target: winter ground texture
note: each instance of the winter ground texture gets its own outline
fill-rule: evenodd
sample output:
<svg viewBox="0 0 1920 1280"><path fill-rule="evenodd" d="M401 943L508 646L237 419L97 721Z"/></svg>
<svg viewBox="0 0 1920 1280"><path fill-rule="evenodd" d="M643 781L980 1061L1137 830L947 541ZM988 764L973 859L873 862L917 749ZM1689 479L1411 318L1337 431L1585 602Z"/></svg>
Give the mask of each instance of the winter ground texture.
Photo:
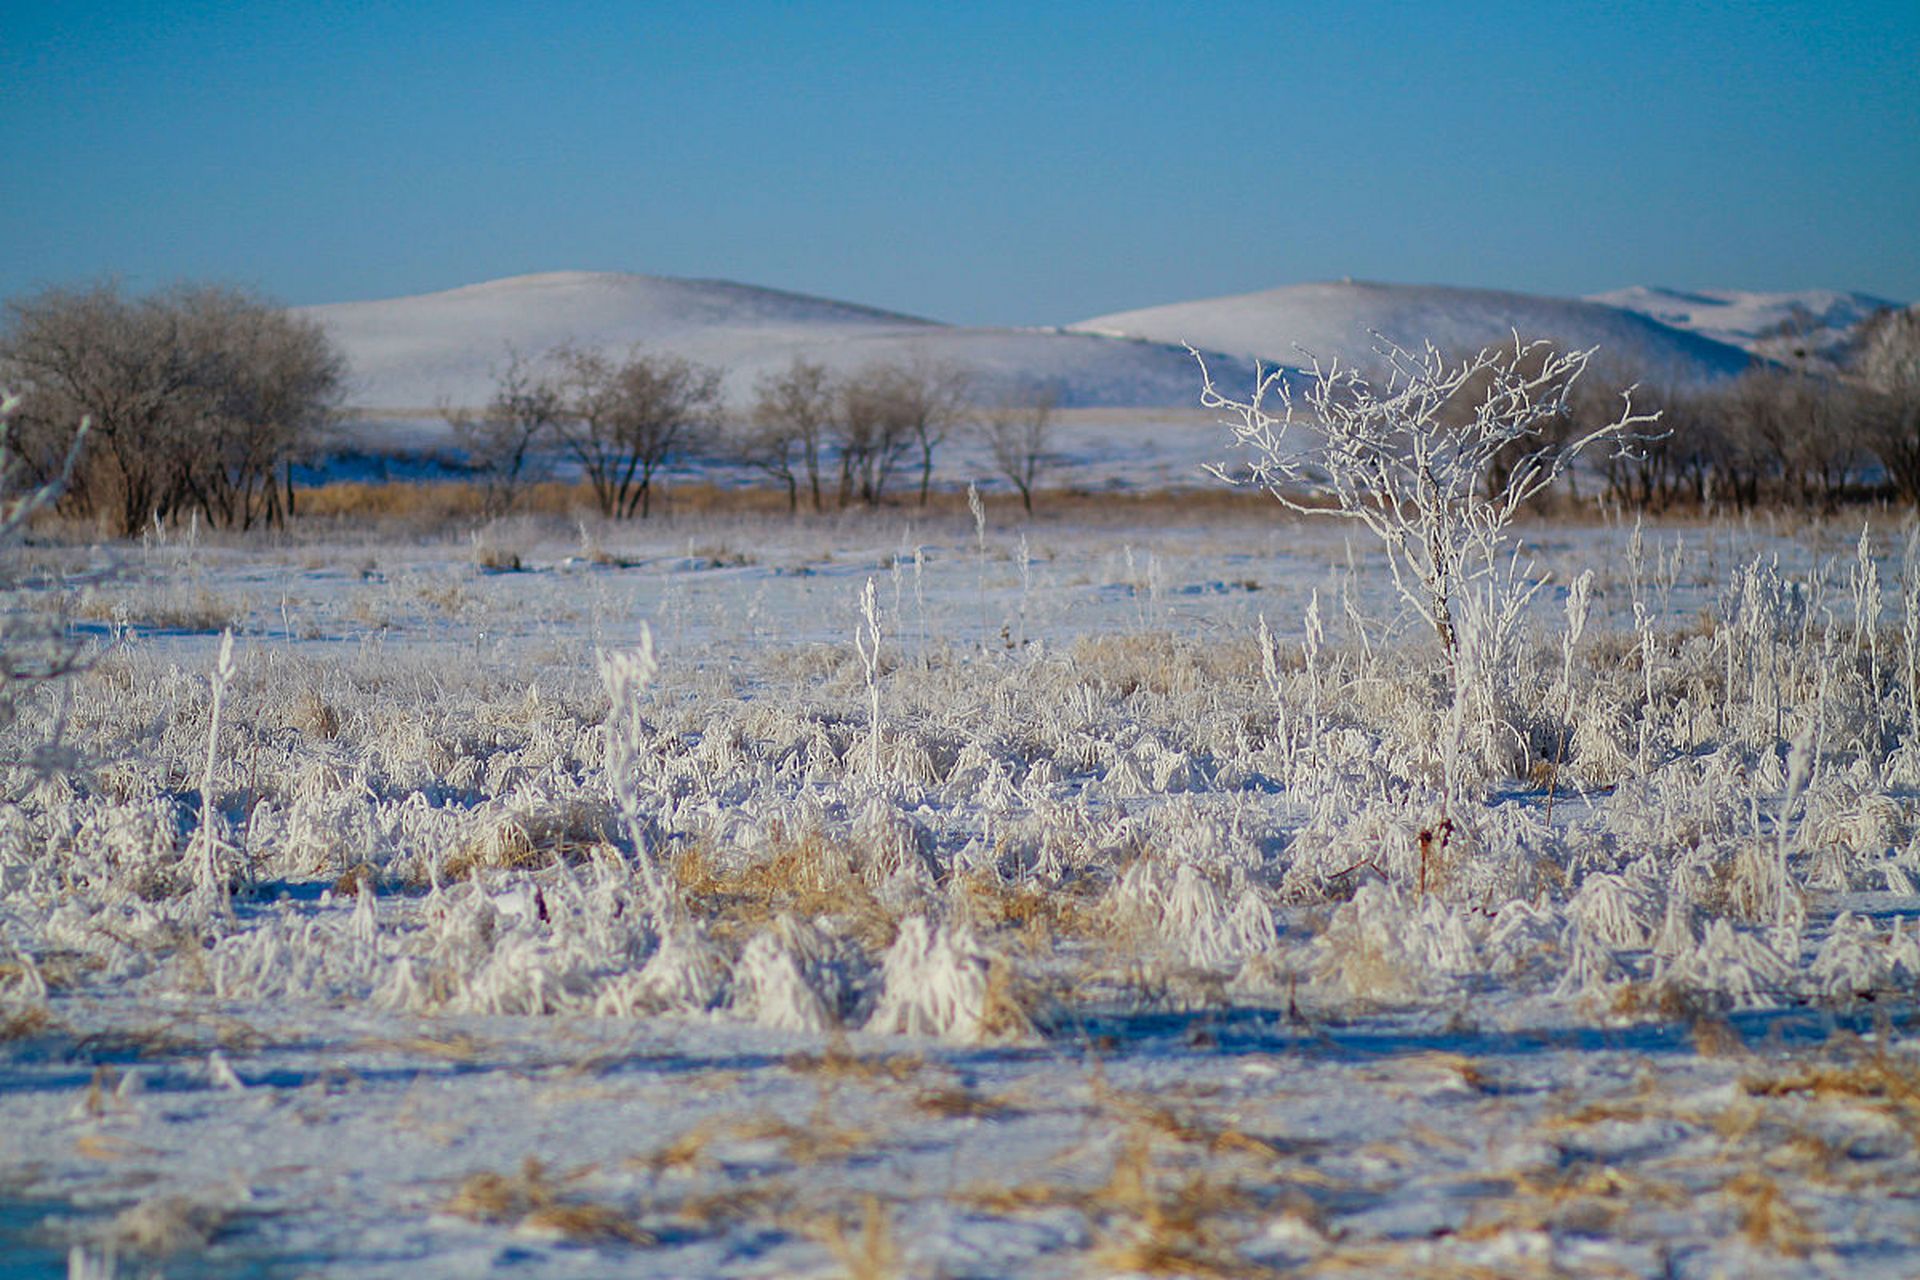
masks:
<svg viewBox="0 0 1920 1280"><path fill-rule="evenodd" d="M66 620L95 647L90 669L23 710L3 744L19 762L59 723L72 759L9 766L0 818L0 1255L14 1273L58 1275L883 1275L1910 1276L1920 1271L1920 1061L1912 1022L1920 970L1920 545L1905 525L1530 525L1528 550L1551 576L1470 725L1453 706L1443 651L1396 604L1370 548L1314 521L1117 502L1110 521L915 520L910 510L845 521L685 519L643 527L498 524L470 543L307 535L279 546L155 538L141 546L21 551L19 607Z"/></svg>

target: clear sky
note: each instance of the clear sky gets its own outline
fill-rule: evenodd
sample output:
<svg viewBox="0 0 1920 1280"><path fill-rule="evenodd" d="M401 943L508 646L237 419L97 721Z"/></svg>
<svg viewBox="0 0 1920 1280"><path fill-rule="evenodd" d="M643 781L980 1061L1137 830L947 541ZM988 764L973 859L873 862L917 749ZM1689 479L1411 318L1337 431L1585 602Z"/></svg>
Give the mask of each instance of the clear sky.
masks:
<svg viewBox="0 0 1920 1280"><path fill-rule="evenodd" d="M135 289L188 277L243 283L294 304L403 295L535 270L590 269L738 279L967 323L1062 323L1108 311L1341 276L1578 294L1635 283L1755 289L1853 288L1904 301L1920 298L1920 2L1596 4L1182 3L639 3L86 3L10 2L0 20L0 295L116 274Z"/></svg>

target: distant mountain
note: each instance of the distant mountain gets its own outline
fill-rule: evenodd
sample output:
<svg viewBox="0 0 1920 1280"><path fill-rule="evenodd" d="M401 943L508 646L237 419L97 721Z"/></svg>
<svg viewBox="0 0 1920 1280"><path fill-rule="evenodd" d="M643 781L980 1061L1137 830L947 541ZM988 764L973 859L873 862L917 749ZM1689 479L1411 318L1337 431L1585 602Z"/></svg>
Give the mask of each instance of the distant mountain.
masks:
<svg viewBox="0 0 1920 1280"><path fill-rule="evenodd" d="M1791 364L1806 358L1823 368L1842 361L1861 324L1875 312L1900 305L1862 293L1827 290L1764 293L1729 290L1682 291L1643 285L1588 296L1588 300L1635 312L1663 324L1738 347L1758 356Z"/></svg>
<svg viewBox="0 0 1920 1280"><path fill-rule="evenodd" d="M1596 302L1466 288L1343 281L1295 285L1254 293L1185 302L1101 316L1069 326L1072 330L1166 342L1184 342L1274 364L1299 365L1309 356L1379 369L1375 333L1412 350L1429 341L1446 352L1467 351L1510 340L1515 330L1525 339L1549 338L1580 347L1599 346L1602 359L1618 359L1643 376L1682 381L1709 380L1734 374L1752 363L1747 351L1665 325L1632 311Z"/></svg>
<svg viewBox="0 0 1920 1280"><path fill-rule="evenodd" d="M442 403L473 407L485 403L510 349L534 355L565 341L614 353L637 347L680 355L724 369L728 394L740 400L751 395L755 379L800 355L845 372L883 361L921 359L963 366L973 372L987 395L1022 384L1045 383L1059 388L1064 404L1080 406L1168 406L1196 404L1200 379L1190 355L1176 346L1044 329L963 328L842 302L727 282L606 273L563 272L515 277L426 295L302 308L325 326L345 352L351 369L350 402L364 409L427 411Z"/></svg>

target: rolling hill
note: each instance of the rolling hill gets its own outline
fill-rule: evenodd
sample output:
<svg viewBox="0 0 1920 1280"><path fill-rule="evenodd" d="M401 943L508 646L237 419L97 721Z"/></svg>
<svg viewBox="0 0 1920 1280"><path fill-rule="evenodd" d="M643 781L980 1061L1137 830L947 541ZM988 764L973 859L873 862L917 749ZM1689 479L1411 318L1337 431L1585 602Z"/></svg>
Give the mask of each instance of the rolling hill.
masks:
<svg viewBox="0 0 1920 1280"><path fill-rule="evenodd" d="M1193 405L1200 383L1192 358L1178 346L1051 329L962 328L841 302L727 282L606 273L565 272L507 278L443 292L378 301L331 304L301 309L326 327L347 355L351 371L350 402L360 409L396 412L429 410L442 403L469 406L485 403L510 350L537 354L565 341L619 353L637 347L670 352L724 369L729 396L745 399L758 377L801 356L845 372L883 361L920 359L957 365L973 371L985 396L1025 384L1056 384L1065 404L1084 407Z"/></svg>
<svg viewBox="0 0 1920 1280"><path fill-rule="evenodd" d="M1634 286L1589 296L1587 300L1638 313L1660 323L1746 350L1753 355L1790 363L1804 356L1823 368L1842 361L1860 325L1874 313L1899 304L1861 293L1826 290L1764 293L1729 290L1682 291L1648 286Z"/></svg>
<svg viewBox="0 0 1920 1280"><path fill-rule="evenodd" d="M1551 338L1580 347L1599 346L1603 358L1616 358L1648 377L1679 381L1709 380L1734 374L1752 363L1747 352L1701 335L1675 329L1632 311L1596 302L1466 288L1342 281L1299 285L1110 314L1069 326L1073 331L1165 342L1183 342L1273 364L1300 365L1309 356L1377 369L1382 365L1373 333L1412 349L1429 340L1444 351L1472 350L1509 340L1516 329L1523 338Z"/></svg>

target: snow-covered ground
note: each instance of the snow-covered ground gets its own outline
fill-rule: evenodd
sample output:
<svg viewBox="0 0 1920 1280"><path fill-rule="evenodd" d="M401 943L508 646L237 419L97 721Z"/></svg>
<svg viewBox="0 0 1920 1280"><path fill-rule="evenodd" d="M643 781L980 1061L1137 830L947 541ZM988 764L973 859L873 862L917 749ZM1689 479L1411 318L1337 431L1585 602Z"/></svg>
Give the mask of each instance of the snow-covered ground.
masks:
<svg viewBox="0 0 1920 1280"><path fill-rule="evenodd" d="M61 724L84 761L45 778L11 768L0 831L0 1263L21 1275L1395 1275L1910 1276L1920 1271L1920 1048L1913 1031L1920 966L1919 556L1903 531L1766 523L1528 528L1550 586L1496 679L1495 719L1470 725L1451 711L1439 647L1401 614L1371 548L1329 524L1118 500L1109 518L920 518L910 507L859 518L492 526L484 538L527 568L493 574L468 540L396 543L378 537L26 549L24 602L106 645L88 672L7 730L10 758ZM1568 651L1567 587L1591 569L1592 618Z"/></svg>

